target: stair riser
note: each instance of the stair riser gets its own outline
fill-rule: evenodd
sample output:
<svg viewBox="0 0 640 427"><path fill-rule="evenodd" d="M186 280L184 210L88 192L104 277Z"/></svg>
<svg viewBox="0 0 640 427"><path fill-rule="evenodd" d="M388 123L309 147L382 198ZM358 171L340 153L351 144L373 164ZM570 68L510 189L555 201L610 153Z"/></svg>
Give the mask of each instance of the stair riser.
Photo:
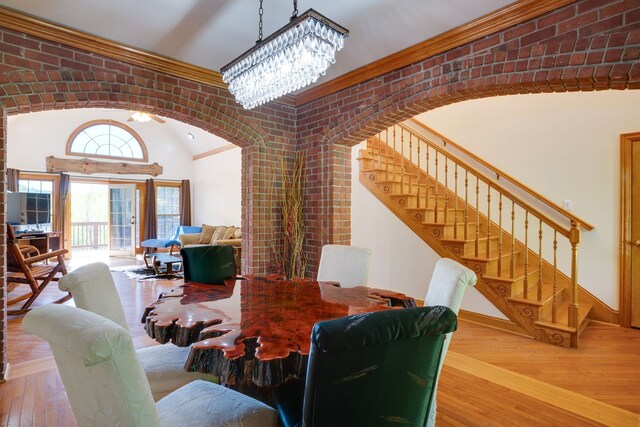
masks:
<svg viewBox="0 0 640 427"><path fill-rule="evenodd" d="M456 228L453 224L439 224L425 223L422 217L423 214L419 214L419 219L425 229L437 229L437 235L444 239L464 238L465 223L459 223ZM471 236L475 229L475 225L471 223L467 225L467 235ZM457 234L456 235L455 231L457 227ZM418 216L416 213L414 216Z"/></svg>
<svg viewBox="0 0 640 427"><path fill-rule="evenodd" d="M488 277L483 278L484 281L501 296L506 298L520 296L525 286L523 276L512 279L509 278L509 272L503 273L502 280ZM531 299L535 299L537 295L538 272L528 273L528 297Z"/></svg>

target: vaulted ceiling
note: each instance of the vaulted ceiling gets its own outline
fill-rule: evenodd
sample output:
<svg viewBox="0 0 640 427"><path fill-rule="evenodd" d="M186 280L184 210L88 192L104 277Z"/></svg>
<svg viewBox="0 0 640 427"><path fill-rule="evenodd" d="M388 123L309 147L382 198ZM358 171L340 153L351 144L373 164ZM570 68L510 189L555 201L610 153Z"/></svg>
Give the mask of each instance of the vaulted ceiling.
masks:
<svg viewBox="0 0 640 427"><path fill-rule="evenodd" d="M114 41L156 53L216 71L252 46L258 38L258 14L259 0L67 0L46 1L38 0L1 0L0 4L57 23ZM351 31L344 48L337 56L337 61L316 84L322 83L490 13L512 2L514 0L486 0L480 1L456 0L298 0L298 7L300 14L311 7ZM267 36L287 23L293 9L293 2L289 0L266 0L264 4L264 36Z"/></svg>

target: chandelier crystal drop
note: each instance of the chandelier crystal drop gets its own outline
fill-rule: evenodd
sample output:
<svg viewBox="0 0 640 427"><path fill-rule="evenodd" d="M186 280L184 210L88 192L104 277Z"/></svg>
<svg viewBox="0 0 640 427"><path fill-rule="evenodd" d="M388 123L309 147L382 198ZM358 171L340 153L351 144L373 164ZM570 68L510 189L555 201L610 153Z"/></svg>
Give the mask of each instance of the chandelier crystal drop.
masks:
<svg viewBox="0 0 640 427"><path fill-rule="evenodd" d="M229 90L245 109L250 109L302 88L314 82L325 73L328 67L335 62L335 53L342 49L349 31L311 9L298 17L294 16L288 24L264 40L259 40L255 46L221 69L223 81L229 85Z"/></svg>

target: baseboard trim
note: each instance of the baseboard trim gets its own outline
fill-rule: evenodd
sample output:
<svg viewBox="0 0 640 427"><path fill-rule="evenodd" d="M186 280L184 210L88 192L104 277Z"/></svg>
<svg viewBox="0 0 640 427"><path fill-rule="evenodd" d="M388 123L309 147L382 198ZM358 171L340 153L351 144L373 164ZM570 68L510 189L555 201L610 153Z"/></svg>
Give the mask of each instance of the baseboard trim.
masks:
<svg viewBox="0 0 640 427"><path fill-rule="evenodd" d="M483 325L484 326L503 331L527 337L530 337L522 327L508 320L498 318L482 314L464 310L460 310L458 316L459 319Z"/></svg>

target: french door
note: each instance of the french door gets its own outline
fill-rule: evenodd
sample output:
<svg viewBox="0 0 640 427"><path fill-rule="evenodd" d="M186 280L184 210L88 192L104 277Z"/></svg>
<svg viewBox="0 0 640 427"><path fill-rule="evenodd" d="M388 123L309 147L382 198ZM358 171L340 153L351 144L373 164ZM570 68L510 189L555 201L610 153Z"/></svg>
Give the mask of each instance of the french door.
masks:
<svg viewBox="0 0 640 427"><path fill-rule="evenodd" d="M136 189L135 184L109 184L109 256L135 256L136 230Z"/></svg>

